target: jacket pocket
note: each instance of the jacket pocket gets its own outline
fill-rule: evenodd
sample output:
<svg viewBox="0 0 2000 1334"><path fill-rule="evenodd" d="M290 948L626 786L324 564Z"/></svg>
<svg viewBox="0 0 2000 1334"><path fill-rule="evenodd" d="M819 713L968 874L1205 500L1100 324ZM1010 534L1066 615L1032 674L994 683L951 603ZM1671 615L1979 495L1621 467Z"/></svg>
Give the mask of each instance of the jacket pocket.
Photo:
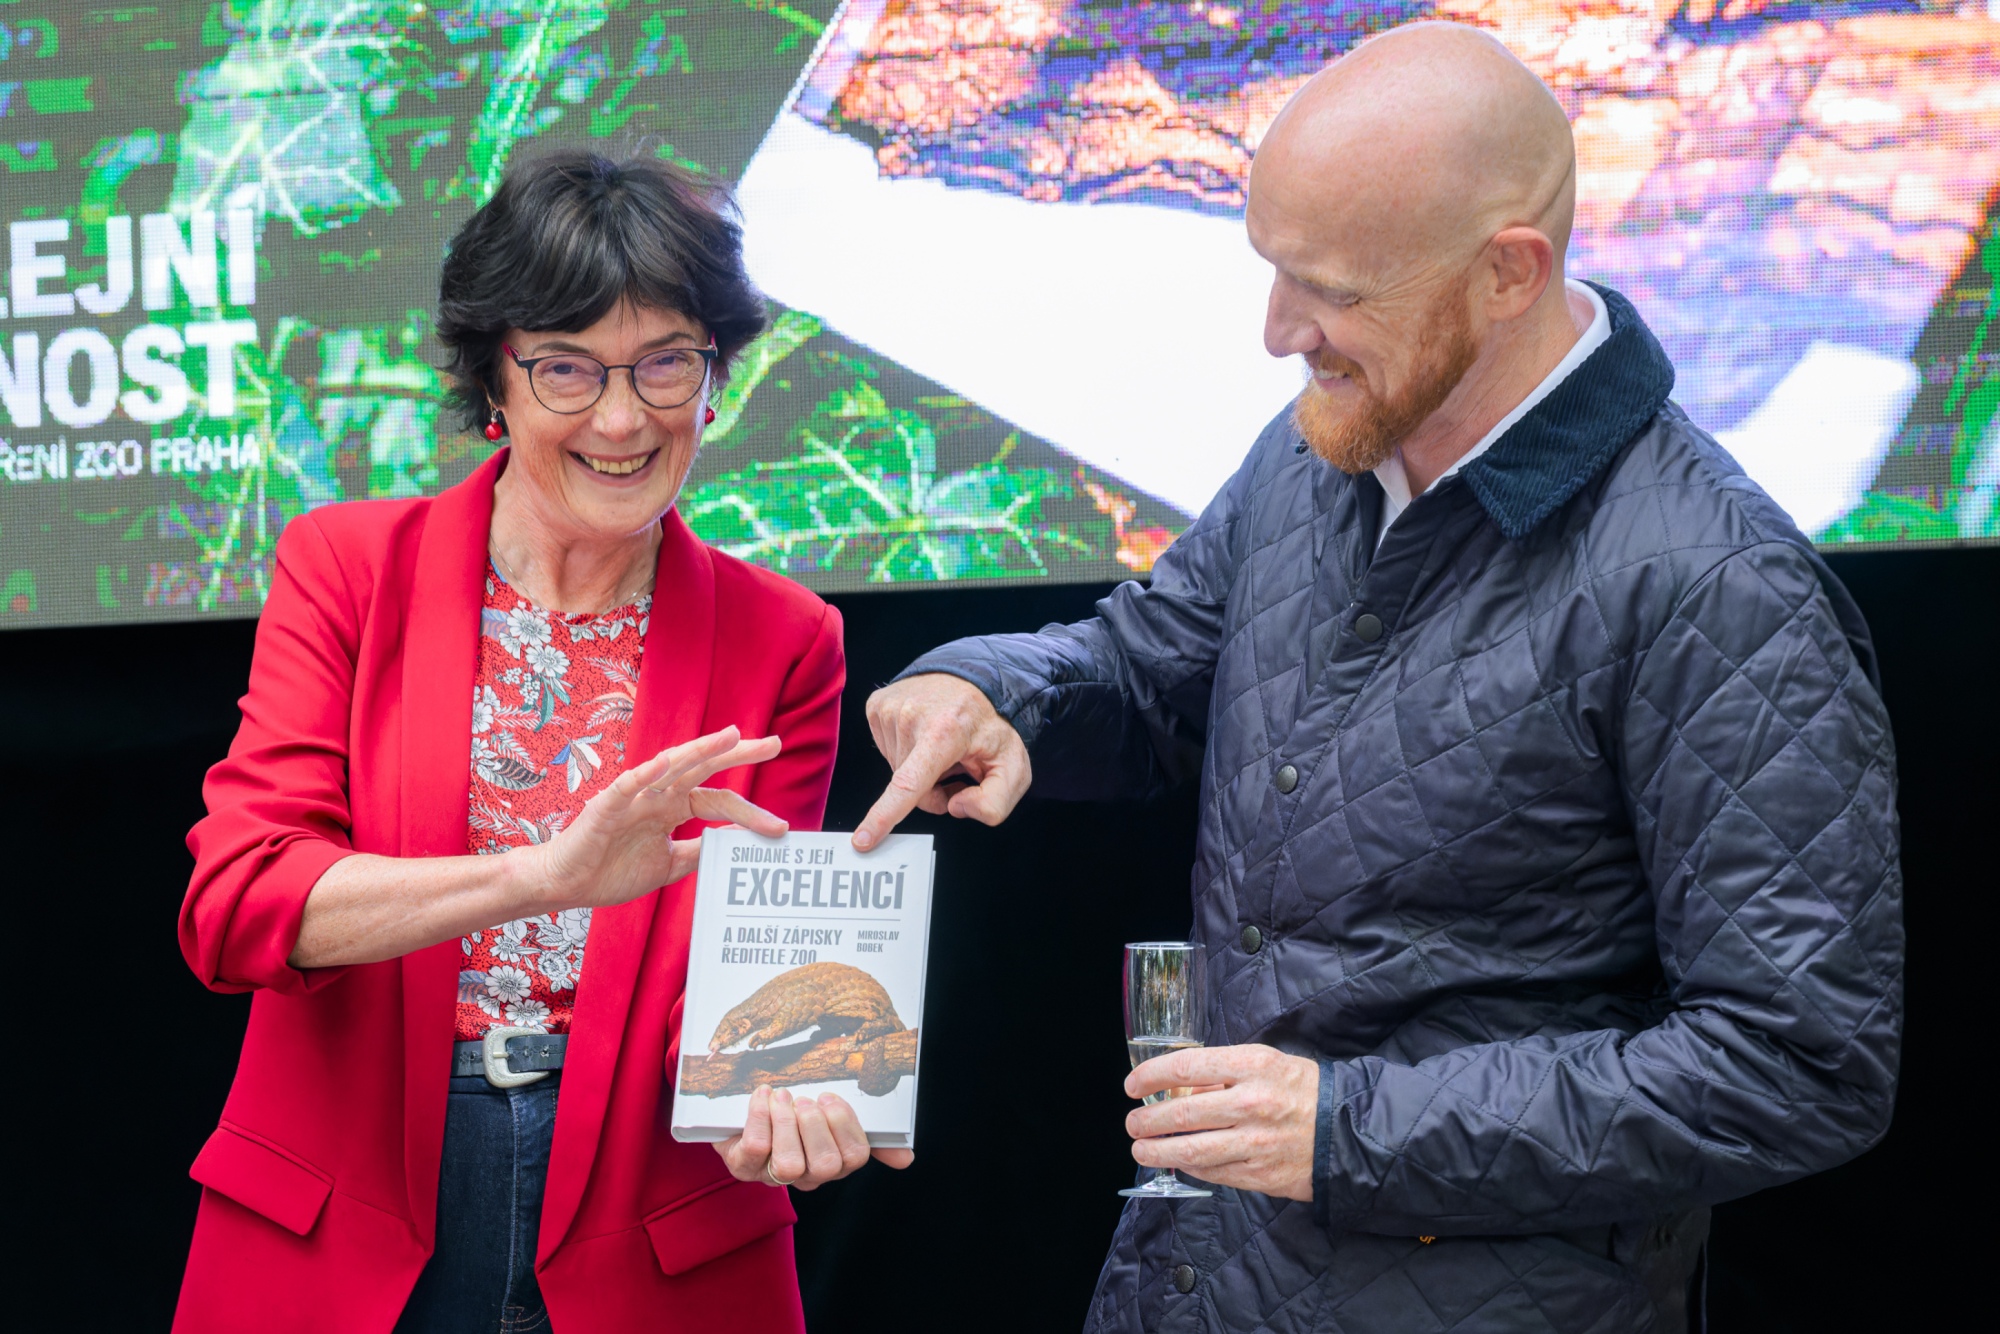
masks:
<svg viewBox="0 0 2000 1334"><path fill-rule="evenodd" d="M732 1179L714 1185L653 1212L642 1220L662 1271L669 1276L680 1275L796 1222L787 1190Z"/></svg>
<svg viewBox="0 0 2000 1334"><path fill-rule="evenodd" d="M189 1171L193 1180L303 1237L311 1231L332 1189L332 1177L262 1137L223 1121L209 1138Z"/></svg>

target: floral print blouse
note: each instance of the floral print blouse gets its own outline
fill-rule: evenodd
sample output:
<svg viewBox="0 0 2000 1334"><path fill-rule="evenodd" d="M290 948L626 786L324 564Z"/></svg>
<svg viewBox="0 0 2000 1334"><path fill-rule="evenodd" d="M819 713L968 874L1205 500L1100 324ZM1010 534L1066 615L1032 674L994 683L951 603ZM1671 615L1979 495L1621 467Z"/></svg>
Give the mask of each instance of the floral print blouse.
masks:
<svg viewBox="0 0 2000 1334"><path fill-rule="evenodd" d="M622 772L651 602L649 595L603 614L571 615L543 610L522 597L489 566L483 601L472 727L468 849L475 854L504 854L513 848L544 843L577 817L588 800ZM579 908L524 919L472 933L463 938L455 1038L479 1040L490 1027L501 1024L567 1033L582 973L592 910Z"/></svg>

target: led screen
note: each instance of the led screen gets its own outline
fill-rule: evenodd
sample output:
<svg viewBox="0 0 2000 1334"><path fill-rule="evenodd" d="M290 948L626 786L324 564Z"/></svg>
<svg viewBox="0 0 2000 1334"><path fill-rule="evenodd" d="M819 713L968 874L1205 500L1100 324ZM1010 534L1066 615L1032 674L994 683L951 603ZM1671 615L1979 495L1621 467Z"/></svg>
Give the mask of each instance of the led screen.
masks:
<svg viewBox="0 0 2000 1334"><path fill-rule="evenodd" d="M773 300L773 324L728 384L680 508L707 541L824 589L1141 575L1230 474L1259 427L1299 389L1299 367L1264 355L1259 332L1269 273L1242 235L1247 168L1263 130L1302 79L1374 31L1439 15L1488 26L1550 83L1574 119L1580 163L1579 218L1569 268L1630 295L1678 364L1677 398L1825 546L1991 541L2000 530L1993 284L2000 267L2000 25L1993 5L1910 0L1457 0L1453 3L1108 3L1101 0L698 0L694 3L324 0L111 6L0 0L0 219L8 225L0 316L0 626L256 614L279 530L301 511L348 499L429 494L465 475L492 447L446 421L430 312L443 245L516 157L558 140L655 154L738 184L752 275Z"/></svg>

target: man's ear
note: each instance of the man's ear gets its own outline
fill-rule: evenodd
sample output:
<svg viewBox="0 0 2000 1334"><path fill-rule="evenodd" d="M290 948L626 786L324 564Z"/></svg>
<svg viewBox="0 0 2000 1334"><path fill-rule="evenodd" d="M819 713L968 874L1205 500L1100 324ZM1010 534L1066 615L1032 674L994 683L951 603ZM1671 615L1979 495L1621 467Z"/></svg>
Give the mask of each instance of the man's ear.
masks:
<svg viewBox="0 0 2000 1334"><path fill-rule="evenodd" d="M1491 286L1486 298L1487 316L1495 322L1507 322L1521 317L1537 303L1546 291L1555 271L1555 254L1552 242L1543 232L1529 226L1513 226L1500 230L1489 243L1487 255Z"/></svg>

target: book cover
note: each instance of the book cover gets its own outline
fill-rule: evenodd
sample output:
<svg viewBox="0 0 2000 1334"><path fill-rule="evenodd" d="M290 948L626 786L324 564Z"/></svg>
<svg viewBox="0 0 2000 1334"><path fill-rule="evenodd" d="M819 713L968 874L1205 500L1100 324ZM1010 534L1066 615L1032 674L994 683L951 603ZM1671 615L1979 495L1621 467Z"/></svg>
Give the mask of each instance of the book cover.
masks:
<svg viewBox="0 0 2000 1334"><path fill-rule="evenodd" d="M773 840L735 827L709 830L703 836L671 1130L677 1141L719 1141L741 1132L752 1092L762 1083L803 1096L835 1092L852 1105L872 1147L912 1147L934 854L930 835L893 834L866 855L854 850L846 833L795 832Z"/></svg>

